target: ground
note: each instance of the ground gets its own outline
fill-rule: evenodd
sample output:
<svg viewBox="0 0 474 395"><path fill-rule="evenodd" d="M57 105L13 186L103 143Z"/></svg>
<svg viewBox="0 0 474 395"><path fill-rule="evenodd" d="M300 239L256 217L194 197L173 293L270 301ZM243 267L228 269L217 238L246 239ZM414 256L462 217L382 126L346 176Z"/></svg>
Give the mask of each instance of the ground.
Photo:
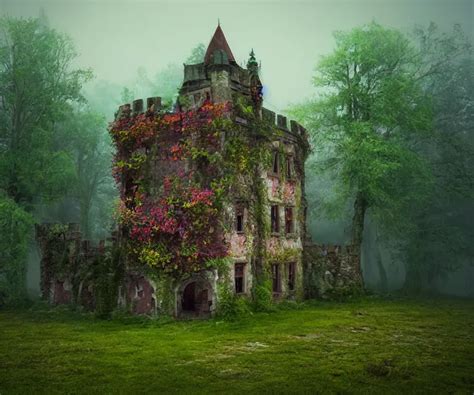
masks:
<svg viewBox="0 0 474 395"><path fill-rule="evenodd" d="M413 300L372 297L346 303L324 302L282 306L277 312L255 314L235 322L224 322L219 320L171 322L122 318L106 321L60 309L35 308L31 311L0 311L0 394L19 393L111 393L151 392L158 393L210 393L215 392L238 393L302 393L354 393L474 393L474 301L456 300Z"/></svg>

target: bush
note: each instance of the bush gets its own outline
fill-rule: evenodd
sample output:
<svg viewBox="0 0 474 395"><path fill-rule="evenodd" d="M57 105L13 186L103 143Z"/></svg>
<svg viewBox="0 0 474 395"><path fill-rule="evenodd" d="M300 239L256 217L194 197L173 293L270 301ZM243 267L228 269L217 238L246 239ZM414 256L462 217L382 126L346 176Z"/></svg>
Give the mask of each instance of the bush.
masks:
<svg viewBox="0 0 474 395"><path fill-rule="evenodd" d="M253 290L253 307L254 311L260 312L267 311L271 311L275 309L273 304L273 300L271 286L271 282L267 280L264 282L255 286Z"/></svg>
<svg viewBox="0 0 474 395"><path fill-rule="evenodd" d="M246 298L240 297L234 294L229 284L222 284L218 286L219 294L219 301L217 313L217 316L225 320L229 321L233 321L241 317L248 315L250 312L248 301Z"/></svg>

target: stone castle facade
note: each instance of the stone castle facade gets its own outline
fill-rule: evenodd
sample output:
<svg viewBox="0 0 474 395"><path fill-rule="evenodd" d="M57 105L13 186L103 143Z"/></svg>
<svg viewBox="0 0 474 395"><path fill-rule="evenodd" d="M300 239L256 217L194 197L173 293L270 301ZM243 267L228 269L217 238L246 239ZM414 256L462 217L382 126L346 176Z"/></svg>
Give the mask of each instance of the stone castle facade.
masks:
<svg viewBox="0 0 474 395"><path fill-rule="evenodd" d="M179 93L178 112L194 111L198 113L203 106L231 103L233 109L226 116L237 128L232 133L250 134L255 122L265 129L265 139L256 138L250 141L250 145L260 145L267 153L268 161L254 165L251 174L238 174L234 183L227 192L226 204L219 208L218 216L223 225L215 227L214 239L218 238L227 246L225 270L212 267L184 273L155 276L149 270L138 265L130 256L121 258L122 274L115 283L118 292L112 301L136 314L165 314L181 317L213 315L218 309L223 287L238 297L253 299L258 286L265 286L275 301L288 299L300 300L307 296L324 296L310 287L316 286L323 290L346 285L357 275L353 269L358 258L351 255L351 249L307 247L305 184L305 162L309 149L307 133L301 125L263 107L262 85L258 73L258 65L252 50L246 68L239 67L219 25L211 40L202 63L184 66L184 80ZM37 232L43 251L42 271L43 275L42 287L43 295L54 303L74 302L94 308L100 295L95 292L93 256L103 256L106 246L126 244L130 238L130 230L122 225L112 239L93 250L81 238L75 226L63 229L61 244L48 237L48 225L43 225ZM159 197L159 187L167 177L175 176L191 169L205 184L211 182L200 164L190 156L171 161L159 155L151 146L139 150L148 162L146 177L150 196ZM144 114L151 117L161 111L161 98L155 97L122 105L116 115L116 121L124 122ZM145 173L134 173L133 177L120 178L123 201L129 201L138 184L133 178L143 179ZM65 251L66 270L55 270L51 250ZM235 110L240 102L251 104L253 116L250 120ZM232 135L224 133L216 150L224 150ZM174 140L159 144L177 144ZM115 278L113 270L108 275ZM305 248L312 253L305 255Z"/></svg>

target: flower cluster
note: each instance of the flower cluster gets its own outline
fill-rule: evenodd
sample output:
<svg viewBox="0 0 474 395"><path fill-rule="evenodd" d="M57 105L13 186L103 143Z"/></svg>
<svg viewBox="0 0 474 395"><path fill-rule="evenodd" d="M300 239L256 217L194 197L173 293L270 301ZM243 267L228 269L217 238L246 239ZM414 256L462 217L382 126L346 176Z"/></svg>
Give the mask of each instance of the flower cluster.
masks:
<svg viewBox="0 0 474 395"><path fill-rule="evenodd" d="M228 248L223 238L219 211L221 194L216 193L208 184L194 178L194 173L185 166L184 159L189 158L195 160L206 158L206 166L212 167L210 158L217 150L220 139L220 133L214 123L230 111L229 103L215 105L207 104L197 110L159 115L142 114L135 117L118 120L111 125L111 134L117 148L114 170L114 176L121 190L120 219L123 229L127 230L132 259L166 272L181 273L202 270L211 259L226 257ZM150 173L162 174L150 188Z"/></svg>

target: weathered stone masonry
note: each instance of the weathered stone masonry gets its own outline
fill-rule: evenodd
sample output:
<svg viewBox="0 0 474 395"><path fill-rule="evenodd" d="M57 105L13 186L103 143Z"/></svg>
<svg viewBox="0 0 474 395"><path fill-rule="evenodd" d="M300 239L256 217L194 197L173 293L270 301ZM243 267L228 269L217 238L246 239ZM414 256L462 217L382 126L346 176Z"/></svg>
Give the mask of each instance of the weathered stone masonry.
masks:
<svg viewBox="0 0 474 395"><path fill-rule="evenodd" d="M125 244L129 236L126 229L119 229L107 243L101 242L98 247L91 247L89 242L82 241L77 226L42 225L37 228L37 238L43 251L42 268L42 295L52 303L75 303L94 309L107 298L99 283L105 278L117 279L116 283L108 281L117 292L109 292L115 299L111 302L136 314L165 314L177 317L199 316L204 317L214 314L219 304L219 284L230 284L232 291L241 297L252 298L255 287L264 282L269 286L275 300L289 299L300 300L304 297L323 297L336 293L335 290L349 288L359 281L356 270L358 257L351 253L351 248L315 246L309 243L306 235L305 164L309 149L306 131L301 125L263 107L262 85L258 75L259 68L252 50L246 70L237 64L219 25L210 43L203 63L184 66L184 81L180 91L178 111L196 110L207 103L232 103L234 109L238 108L240 102L251 103L260 126L265 125L267 139L252 139L252 144L260 145L268 152L269 162L257 164L250 176L242 174L228 193L226 205L220 214L223 226L215 229L228 246L227 270L220 272L214 267L178 276L156 276L150 270L123 256L116 260L120 266L109 266L107 273L97 272L97 262L110 259L113 249ZM164 178L197 166L191 159L172 161L165 157L148 157L152 167L147 168L146 179L151 194L158 194ZM153 97L120 106L116 116L116 120L127 120L145 113L149 116L161 113L161 98ZM229 117L238 127L239 133L249 134L255 127L250 121L234 110ZM121 184L125 194L136 186L134 180L122 179ZM140 151L140 155L155 155L154 150ZM225 147L228 137L224 136L221 144ZM170 145L177 142L171 140L160 143Z"/></svg>

